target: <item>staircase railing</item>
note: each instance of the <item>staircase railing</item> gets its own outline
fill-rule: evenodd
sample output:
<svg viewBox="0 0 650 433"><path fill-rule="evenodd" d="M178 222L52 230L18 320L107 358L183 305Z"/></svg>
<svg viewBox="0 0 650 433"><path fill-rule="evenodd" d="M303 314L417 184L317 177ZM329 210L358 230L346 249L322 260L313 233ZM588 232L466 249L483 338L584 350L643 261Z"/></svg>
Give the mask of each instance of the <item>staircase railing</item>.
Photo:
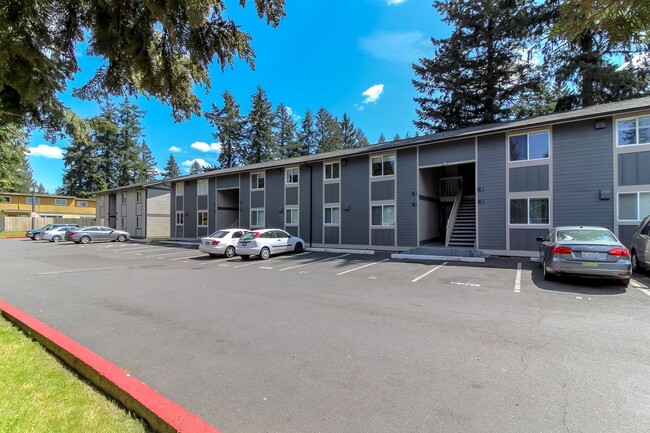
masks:
<svg viewBox="0 0 650 433"><path fill-rule="evenodd" d="M446 229L446 235L445 246L448 246L450 241L451 237L456 221L462 198L462 178L459 187L455 197L449 219L448 218Z"/></svg>
<svg viewBox="0 0 650 433"><path fill-rule="evenodd" d="M449 201L453 201L454 198L462 188L462 177L458 176L454 176L452 177L446 177L440 178L440 200L444 202Z"/></svg>

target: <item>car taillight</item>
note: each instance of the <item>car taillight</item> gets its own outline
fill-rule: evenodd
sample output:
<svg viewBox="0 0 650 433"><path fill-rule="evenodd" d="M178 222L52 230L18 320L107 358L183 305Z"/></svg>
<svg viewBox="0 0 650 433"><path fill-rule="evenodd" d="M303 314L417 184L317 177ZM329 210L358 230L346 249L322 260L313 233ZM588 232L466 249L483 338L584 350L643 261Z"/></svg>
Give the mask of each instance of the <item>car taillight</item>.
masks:
<svg viewBox="0 0 650 433"><path fill-rule="evenodd" d="M564 246L554 246L551 251L554 254L570 254L572 253L572 249L568 247Z"/></svg>
<svg viewBox="0 0 650 433"><path fill-rule="evenodd" d="M255 233L254 236L255 239L260 237L261 235L261 233L257 232L259 233Z"/></svg>
<svg viewBox="0 0 650 433"><path fill-rule="evenodd" d="M627 248L623 247L624 248L614 248L608 251L609 255L614 256L630 257L630 253Z"/></svg>
<svg viewBox="0 0 650 433"><path fill-rule="evenodd" d="M214 245L219 245L220 243L220 241L214 240L209 244Z"/></svg>
<svg viewBox="0 0 650 433"><path fill-rule="evenodd" d="M75 232L74 231L70 232L67 232L67 234L72 235L74 235L78 233L79 232Z"/></svg>

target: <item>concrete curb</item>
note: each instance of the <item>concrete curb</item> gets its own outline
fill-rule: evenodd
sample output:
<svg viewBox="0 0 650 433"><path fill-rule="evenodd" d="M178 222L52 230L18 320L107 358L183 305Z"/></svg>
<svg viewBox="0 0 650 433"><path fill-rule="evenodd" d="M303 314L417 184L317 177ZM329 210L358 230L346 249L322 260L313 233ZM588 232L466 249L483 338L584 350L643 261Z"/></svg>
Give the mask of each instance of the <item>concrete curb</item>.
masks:
<svg viewBox="0 0 650 433"><path fill-rule="evenodd" d="M485 263L485 257L471 257L449 256L424 255L408 254L396 253L391 255L391 259L417 260L434 261L449 261L458 262L481 263Z"/></svg>
<svg viewBox="0 0 650 433"><path fill-rule="evenodd" d="M3 239L27 239L31 240L31 239L25 236L0 236L0 240Z"/></svg>
<svg viewBox="0 0 650 433"><path fill-rule="evenodd" d="M0 313L61 359L68 365L103 391L147 421L153 431L164 433L180 432L185 433L219 433L219 431L182 407L161 395L151 388L92 351L33 317L0 299Z"/></svg>
<svg viewBox="0 0 650 433"><path fill-rule="evenodd" d="M307 251L317 252L338 253L363 254L372 255L376 254L374 250L353 249L337 248L332 248L310 247L305 247L306 252Z"/></svg>

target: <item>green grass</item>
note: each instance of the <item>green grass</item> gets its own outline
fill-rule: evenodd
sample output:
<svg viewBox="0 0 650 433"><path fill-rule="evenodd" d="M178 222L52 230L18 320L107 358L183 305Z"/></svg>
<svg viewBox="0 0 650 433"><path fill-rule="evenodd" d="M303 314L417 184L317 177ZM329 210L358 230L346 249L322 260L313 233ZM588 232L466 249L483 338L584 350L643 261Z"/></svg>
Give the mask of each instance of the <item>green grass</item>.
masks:
<svg viewBox="0 0 650 433"><path fill-rule="evenodd" d="M0 316L0 432L7 433L41 432L48 433L91 432L95 433L134 432L148 432L147 428L127 411L72 372L38 343L26 336L17 328Z"/></svg>
<svg viewBox="0 0 650 433"><path fill-rule="evenodd" d="M23 236L25 235L25 231L3 231L5 232L0 232L0 237L21 236Z"/></svg>

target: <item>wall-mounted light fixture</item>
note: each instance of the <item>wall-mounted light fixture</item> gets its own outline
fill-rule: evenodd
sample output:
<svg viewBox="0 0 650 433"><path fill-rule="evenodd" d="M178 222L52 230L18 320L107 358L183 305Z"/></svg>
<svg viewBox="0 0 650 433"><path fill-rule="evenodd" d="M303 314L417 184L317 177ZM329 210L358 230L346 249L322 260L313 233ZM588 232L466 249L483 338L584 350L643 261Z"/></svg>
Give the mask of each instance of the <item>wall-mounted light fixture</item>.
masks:
<svg viewBox="0 0 650 433"><path fill-rule="evenodd" d="M599 119L595 121L594 125L595 129L605 129L607 125L606 120L604 119Z"/></svg>
<svg viewBox="0 0 650 433"><path fill-rule="evenodd" d="M341 159L341 164L342 166L346 166L348 162L349 161L345 158Z"/></svg>

